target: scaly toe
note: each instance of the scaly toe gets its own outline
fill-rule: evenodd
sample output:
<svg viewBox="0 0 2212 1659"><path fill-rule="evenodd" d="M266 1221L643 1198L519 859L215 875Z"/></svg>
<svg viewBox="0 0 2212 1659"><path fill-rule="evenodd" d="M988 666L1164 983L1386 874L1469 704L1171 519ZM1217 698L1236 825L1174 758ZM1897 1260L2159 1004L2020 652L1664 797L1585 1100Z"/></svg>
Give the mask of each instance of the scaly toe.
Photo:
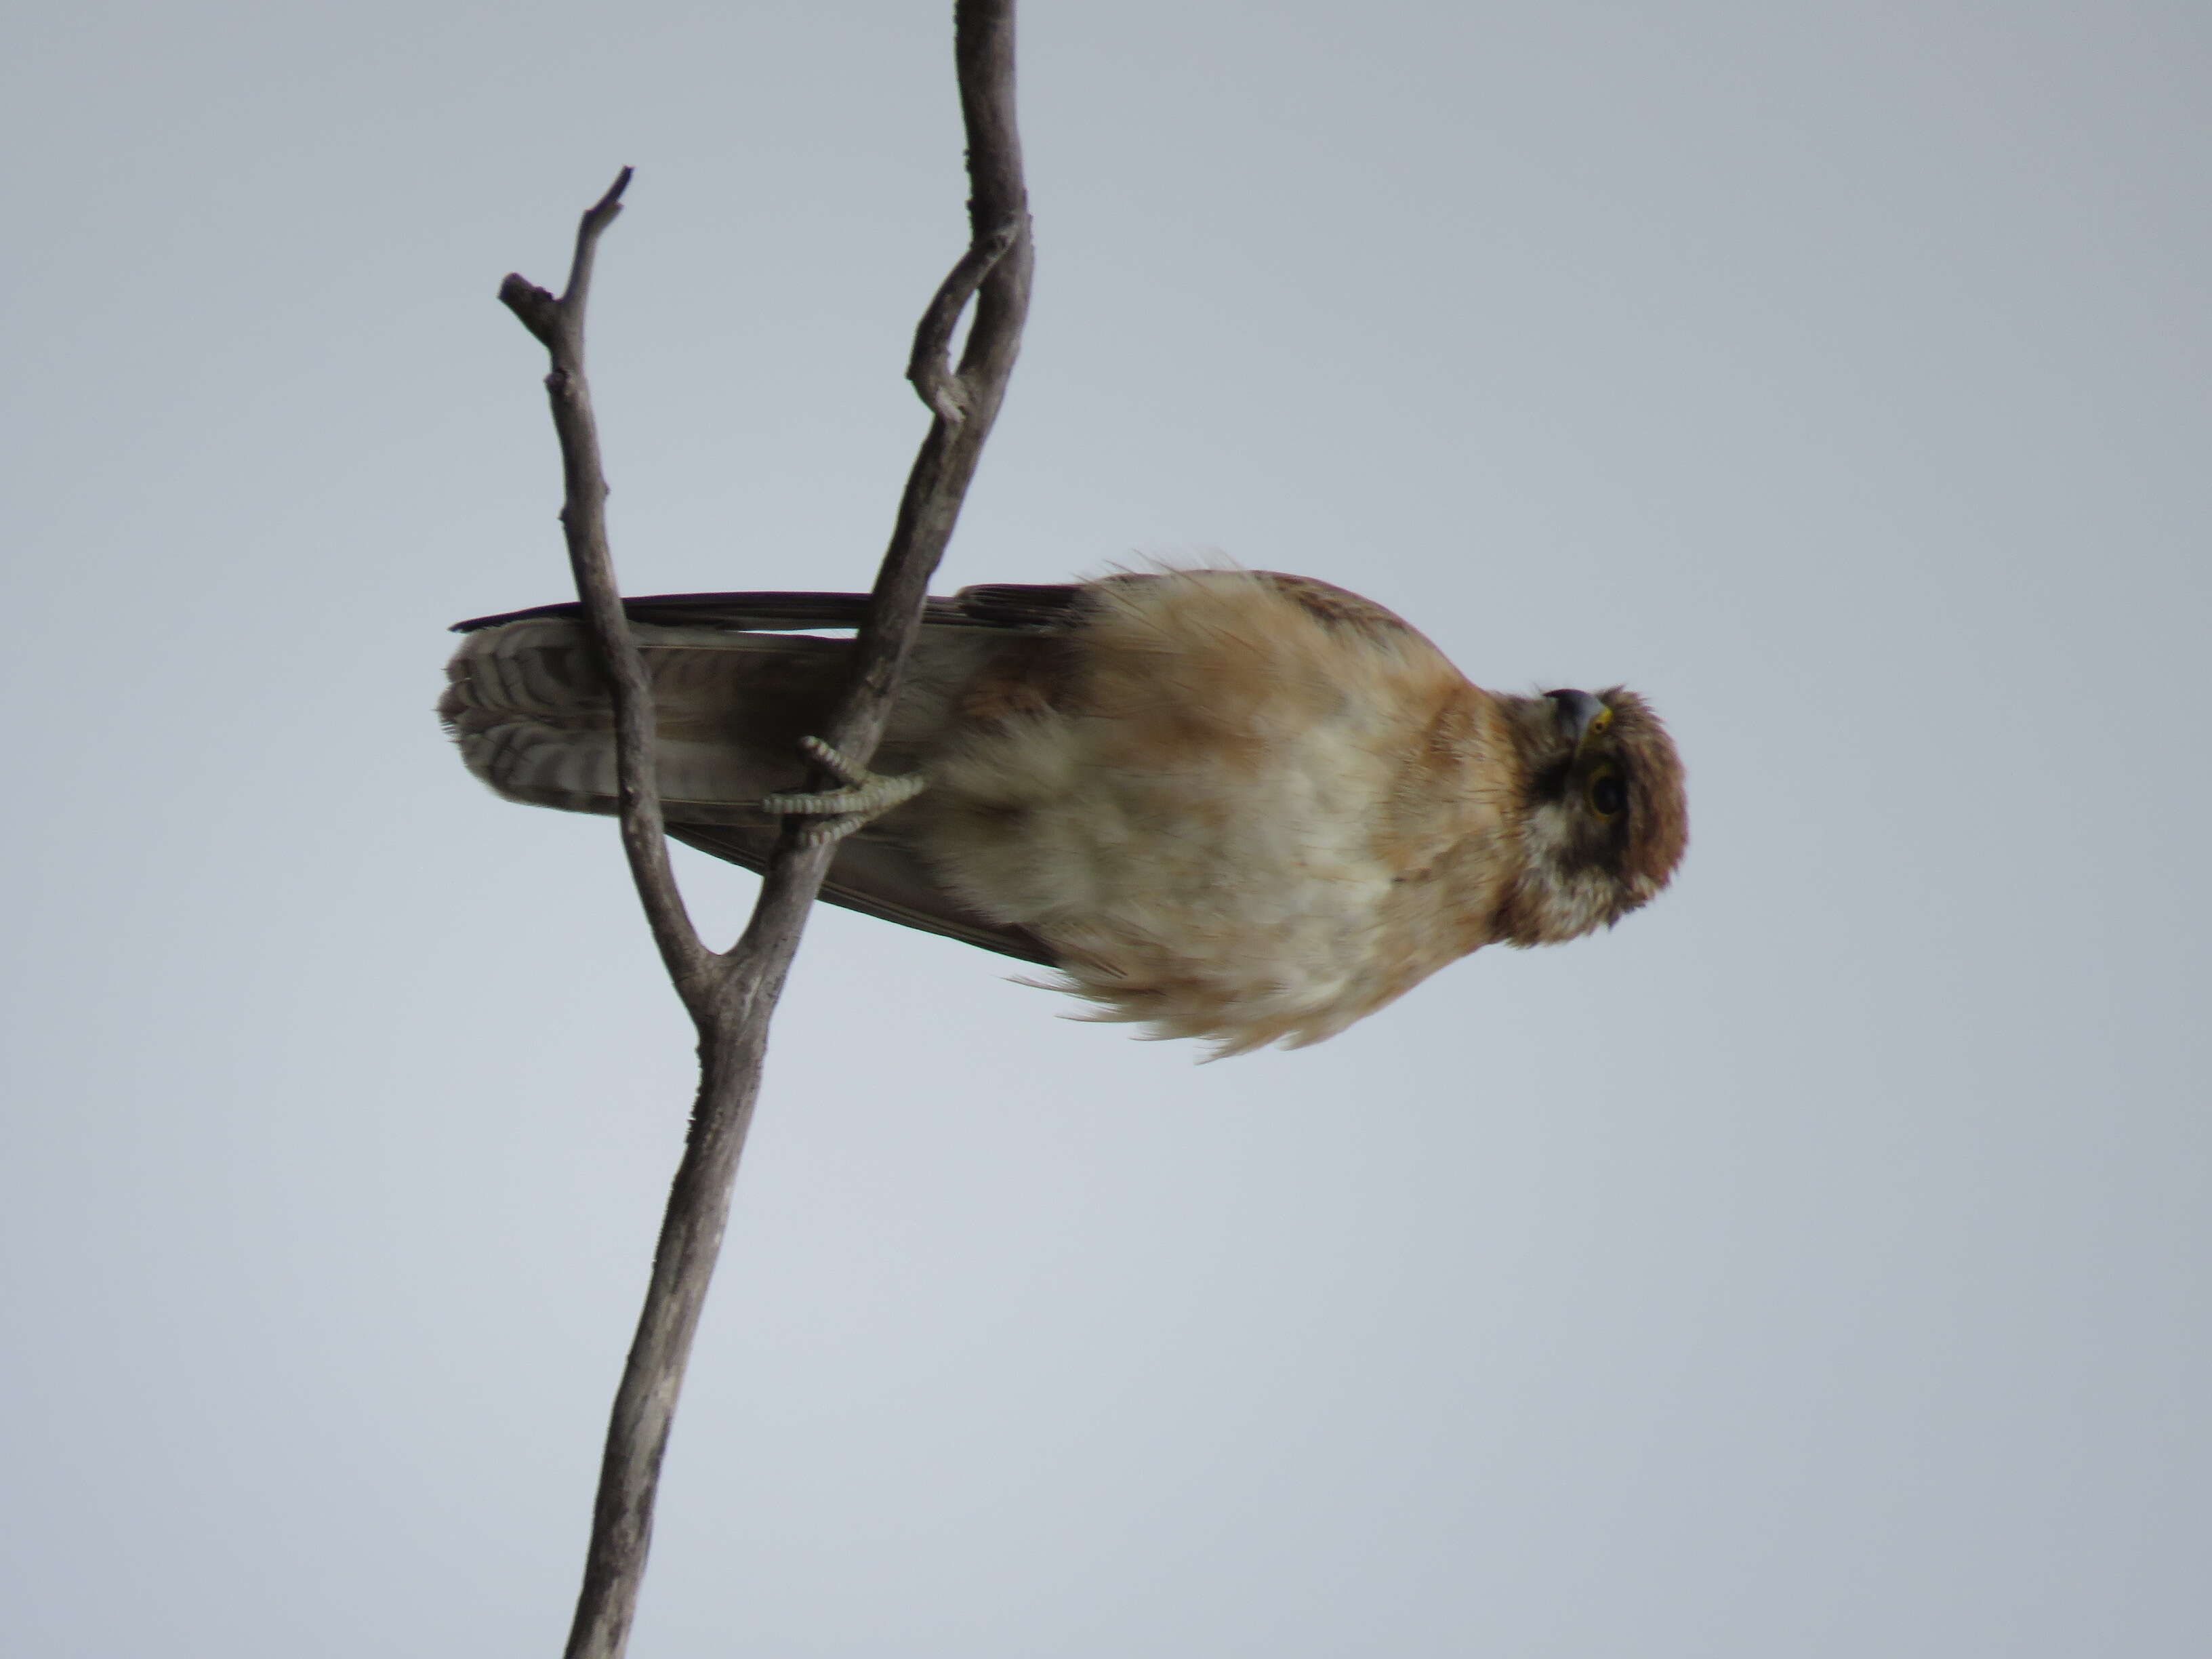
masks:
<svg viewBox="0 0 2212 1659"><path fill-rule="evenodd" d="M880 814L915 797L927 785L921 775L880 775L868 771L818 738L802 738L801 746L842 783L841 788L818 792L782 792L767 796L760 805L767 811L781 815L817 817L829 821L809 827L805 834L810 846L843 838Z"/></svg>

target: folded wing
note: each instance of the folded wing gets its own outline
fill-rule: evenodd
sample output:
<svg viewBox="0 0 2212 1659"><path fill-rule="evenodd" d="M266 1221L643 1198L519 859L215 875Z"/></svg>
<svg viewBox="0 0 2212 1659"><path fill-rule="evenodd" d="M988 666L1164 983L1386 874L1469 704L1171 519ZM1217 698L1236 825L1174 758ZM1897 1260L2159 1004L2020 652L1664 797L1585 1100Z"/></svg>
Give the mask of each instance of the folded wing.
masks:
<svg viewBox="0 0 2212 1659"><path fill-rule="evenodd" d="M806 769L797 740L821 731L844 684L851 643L790 630L857 627L868 596L826 592L659 595L625 601L657 704L659 774L670 835L702 851L758 872L772 853L780 822L757 806L766 794L802 786ZM438 711L472 772L509 800L606 815L617 810L611 696L574 603L466 621ZM963 690L1021 636L1061 632L1080 605L1080 587L997 586L932 601L874 769L891 775L918 769L952 732ZM1050 965L1054 958L1031 933L981 916L945 893L892 812L842 843L822 892L826 901L1025 961Z"/></svg>

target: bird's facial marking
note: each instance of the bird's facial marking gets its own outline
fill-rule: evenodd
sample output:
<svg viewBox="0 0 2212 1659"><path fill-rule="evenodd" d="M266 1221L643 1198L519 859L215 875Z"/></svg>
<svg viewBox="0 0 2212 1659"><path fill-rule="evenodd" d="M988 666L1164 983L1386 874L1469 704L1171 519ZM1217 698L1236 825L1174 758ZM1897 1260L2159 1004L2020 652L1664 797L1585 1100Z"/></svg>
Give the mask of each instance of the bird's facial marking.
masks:
<svg viewBox="0 0 2212 1659"><path fill-rule="evenodd" d="M1540 842L1548 843L1554 856L1572 864L1600 862L1617 846L1632 796L1619 744L1610 740L1615 721L1613 709L1598 698L1577 690L1547 693L1556 712L1555 731L1538 734L1528 795L1534 828L1541 808L1555 809L1544 814Z"/></svg>
<svg viewBox="0 0 2212 1659"><path fill-rule="evenodd" d="M1526 777L1520 822L1522 853L1522 870L1495 918L1498 935L1522 945L1565 940L1611 923L1645 902L1667 884L1686 837L1679 761L1662 728L1639 697L1616 687L1601 695L1565 689L1516 702L1514 721Z"/></svg>
<svg viewBox="0 0 2212 1659"><path fill-rule="evenodd" d="M1626 810L1628 800L1626 787L1617 767L1607 760L1598 764L1589 771L1583 795L1590 809L1601 820L1610 821L1620 817Z"/></svg>

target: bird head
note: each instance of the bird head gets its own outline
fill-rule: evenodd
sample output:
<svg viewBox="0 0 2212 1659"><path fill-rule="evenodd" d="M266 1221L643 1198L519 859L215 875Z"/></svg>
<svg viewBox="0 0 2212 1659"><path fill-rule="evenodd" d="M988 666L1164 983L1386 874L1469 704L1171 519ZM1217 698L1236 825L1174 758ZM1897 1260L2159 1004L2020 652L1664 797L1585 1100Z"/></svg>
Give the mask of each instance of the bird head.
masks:
<svg viewBox="0 0 2212 1659"><path fill-rule="evenodd" d="M1574 689L1504 700L1521 765L1521 862L1498 908L1497 935L1517 945L1562 942L1613 923L1662 890L1680 861L1688 840L1683 769L1669 734L1640 696L1617 686L1595 695Z"/></svg>

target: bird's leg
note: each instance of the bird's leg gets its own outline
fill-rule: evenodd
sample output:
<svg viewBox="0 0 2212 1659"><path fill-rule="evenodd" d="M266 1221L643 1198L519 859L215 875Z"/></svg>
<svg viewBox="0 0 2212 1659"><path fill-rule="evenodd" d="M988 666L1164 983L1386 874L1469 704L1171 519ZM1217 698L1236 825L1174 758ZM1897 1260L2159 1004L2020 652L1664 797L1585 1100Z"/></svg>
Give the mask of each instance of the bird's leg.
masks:
<svg viewBox="0 0 2212 1659"><path fill-rule="evenodd" d="M813 817L823 820L809 825L801 832L804 844L817 846L842 839L887 811L916 796L927 785L921 775L880 775L857 765L839 750L816 737L801 738L801 748L838 780L842 787L820 793L781 792L766 797L761 804L766 811L781 815Z"/></svg>

